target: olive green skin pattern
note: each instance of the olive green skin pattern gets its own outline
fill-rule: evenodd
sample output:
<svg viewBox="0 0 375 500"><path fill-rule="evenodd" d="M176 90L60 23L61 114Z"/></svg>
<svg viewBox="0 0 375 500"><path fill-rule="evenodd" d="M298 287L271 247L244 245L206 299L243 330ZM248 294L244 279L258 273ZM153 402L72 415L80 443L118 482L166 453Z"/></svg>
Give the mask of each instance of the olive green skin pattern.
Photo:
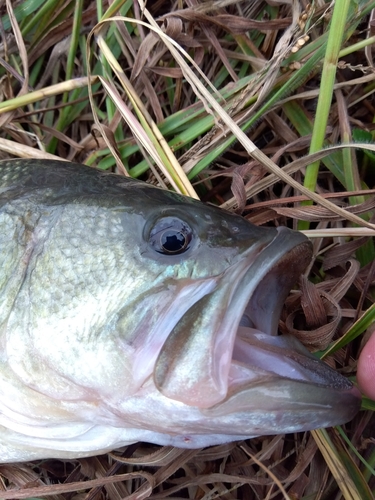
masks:
<svg viewBox="0 0 375 500"><path fill-rule="evenodd" d="M235 215L145 183L76 164L43 160L13 160L0 162L0 463L45 458L71 458L94 455L140 440L159 444L195 448L261 435L298 431L342 423L352 418L360 406L360 394L347 380L310 355L294 338L276 336L280 311L287 294L311 259L311 245L304 236L284 228L260 228Z"/></svg>

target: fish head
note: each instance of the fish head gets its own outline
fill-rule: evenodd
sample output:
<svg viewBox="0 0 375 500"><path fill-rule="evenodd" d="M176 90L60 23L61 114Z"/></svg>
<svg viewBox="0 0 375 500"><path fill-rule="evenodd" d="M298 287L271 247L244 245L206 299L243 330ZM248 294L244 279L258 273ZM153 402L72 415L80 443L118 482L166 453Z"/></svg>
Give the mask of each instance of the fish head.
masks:
<svg viewBox="0 0 375 500"><path fill-rule="evenodd" d="M190 256L186 251L184 258L202 263L198 276L214 287L195 302L183 315L171 330L158 355L153 372L154 385L164 396L191 406L196 406L208 417L242 413L249 418L252 410L258 419L252 430L256 434L285 431L302 430L338 424L351 419L360 407L360 393L350 382L313 355L296 339L289 335L278 335L278 324L282 307L292 287L312 260L312 244L301 234L283 227L273 228L259 228L236 216L205 207L205 217L210 221L204 229L196 227ZM204 218L201 213L196 220Z"/></svg>
<svg viewBox="0 0 375 500"><path fill-rule="evenodd" d="M143 222L139 226L140 250L145 268L152 271L157 280L149 283L150 293L140 307L145 311L157 309L158 315L153 332L139 323L134 337L139 355L133 366L133 380L143 373L138 383L144 383L150 375L156 390L166 398L196 408L209 417L242 412L248 416L252 410L260 422L253 429L254 434L307 429L333 425L350 420L360 407L360 393L349 381L320 361L291 336L278 334L278 323L283 305L291 289L312 259L312 244L304 235L284 227L272 228L254 226L239 216L176 194L143 186L142 213ZM165 299L160 308L155 305L160 285L160 293ZM127 309L124 318L132 317ZM275 428L275 414L278 424Z"/></svg>

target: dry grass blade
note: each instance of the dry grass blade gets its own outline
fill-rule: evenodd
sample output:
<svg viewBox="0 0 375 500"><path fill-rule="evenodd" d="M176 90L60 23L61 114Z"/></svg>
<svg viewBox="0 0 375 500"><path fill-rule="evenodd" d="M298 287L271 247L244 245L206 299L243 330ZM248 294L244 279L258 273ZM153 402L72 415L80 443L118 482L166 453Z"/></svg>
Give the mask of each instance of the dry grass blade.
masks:
<svg viewBox="0 0 375 500"><path fill-rule="evenodd" d="M314 351L326 349L337 330L339 324L342 317L341 309L338 303L335 299L332 293L327 293L311 283L307 282L305 277L301 277L301 292L300 299L297 303L297 296L293 297L290 304L286 303L285 311L284 315L286 315L285 322L280 325L280 330L284 333L291 334L297 338L304 344ZM299 325L303 319L304 327L294 327L297 317Z"/></svg>
<svg viewBox="0 0 375 500"><path fill-rule="evenodd" d="M287 493L279 480L262 462L257 459L254 455L250 454L251 459L272 478L275 483L280 490L285 500L291 500L291 499Z"/></svg>
<svg viewBox="0 0 375 500"><path fill-rule="evenodd" d="M19 108L42 100L48 97L55 96L77 89L86 87L90 84L94 84L97 79L97 75L92 77L93 78L83 77L60 83L33 92L29 92L25 95L0 103L0 115Z"/></svg>
<svg viewBox="0 0 375 500"><path fill-rule="evenodd" d="M145 455L141 457L128 458L116 455L111 453L110 456L117 461L126 464L132 464L145 466L146 465L151 466L155 465L159 467L165 465L170 465L168 464L178 458L181 454L183 450L172 447L165 446L149 454Z"/></svg>
<svg viewBox="0 0 375 500"><path fill-rule="evenodd" d="M38 497L46 497L54 495L79 491L83 489L88 489L113 483L126 481L135 478L140 478L145 480L146 487L142 487L142 494L138 497L139 499L147 498L153 489L154 481L153 475L145 472L134 472L130 473L122 474L116 476L106 477L74 483L34 487L19 489L12 491L11 489L1 493L1 498L5 500L14 500L25 499L37 496Z"/></svg>
<svg viewBox="0 0 375 500"><path fill-rule="evenodd" d="M29 157L44 159L48 159L61 160L61 158L51 154L44 151L41 151L35 148L6 139L0 137L0 150L6 153L14 155L21 158L31 158Z"/></svg>
<svg viewBox="0 0 375 500"><path fill-rule="evenodd" d="M371 492L368 490L367 495L363 497L363 490L360 494L352 478L348 474L348 469L344 467L338 452L328 434L326 430L317 430L311 432L321 452L325 459L327 464L335 478L345 500L357 500L359 499L364 500L366 499L371 500L372 496Z"/></svg>
<svg viewBox="0 0 375 500"><path fill-rule="evenodd" d="M375 232L371 229L365 228L341 228L343 229L336 228L331 228L329 229L320 229L306 230L300 231L304 234L310 238L338 237L360 237L364 236L373 237Z"/></svg>
<svg viewBox="0 0 375 500"><path fill-rule="evenodd" d="M273 207L272 210L278 214L297 219L312 221L333 220L343 220L343 217L332 213L332 211L320 206L301 206L292 208L284 207ZM347 212L352 213L359 214L367 212L371 210L375 207L375 197L355 206L346 207Z"/></svg>

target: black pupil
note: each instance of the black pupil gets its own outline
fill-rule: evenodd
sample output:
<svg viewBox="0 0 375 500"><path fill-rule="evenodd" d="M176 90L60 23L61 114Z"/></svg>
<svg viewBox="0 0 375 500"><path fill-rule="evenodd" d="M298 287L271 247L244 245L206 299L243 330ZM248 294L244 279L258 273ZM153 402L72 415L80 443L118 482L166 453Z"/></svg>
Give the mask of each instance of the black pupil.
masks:
<svg viewBox="0 0 375 500"><path fill-rule="evenodd" d="M170 255L175 255L183 253L189 249L193 234L191 227L184 221L176 217L168 216L160 219L155 223L149 234L149 241L154 250L160 253Z"/></svg>
<svg viewBox="0 0 375 500"><path fill-rule="evenodd" d="M174 253L178 252L184 248L186 244L186 238L184 234L178 231L171 229L173 230L167 230L162 234L160 239L161 247L165 250L170 253Z"/></svg>

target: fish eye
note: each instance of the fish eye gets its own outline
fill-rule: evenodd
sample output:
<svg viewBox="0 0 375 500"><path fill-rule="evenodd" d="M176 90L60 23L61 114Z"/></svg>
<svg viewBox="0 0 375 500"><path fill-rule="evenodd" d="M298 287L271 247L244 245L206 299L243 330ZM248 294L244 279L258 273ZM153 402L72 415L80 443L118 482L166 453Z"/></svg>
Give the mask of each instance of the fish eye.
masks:
<svg viewBox="0 0 375 500"><path fill-rule="evenodd" d="M156 252L169 255L174 255L183 253L188 249L192 239L193 231L187 223L176 217L165 217L158 220L150 231L149 242L150 244Z"/></svg>

